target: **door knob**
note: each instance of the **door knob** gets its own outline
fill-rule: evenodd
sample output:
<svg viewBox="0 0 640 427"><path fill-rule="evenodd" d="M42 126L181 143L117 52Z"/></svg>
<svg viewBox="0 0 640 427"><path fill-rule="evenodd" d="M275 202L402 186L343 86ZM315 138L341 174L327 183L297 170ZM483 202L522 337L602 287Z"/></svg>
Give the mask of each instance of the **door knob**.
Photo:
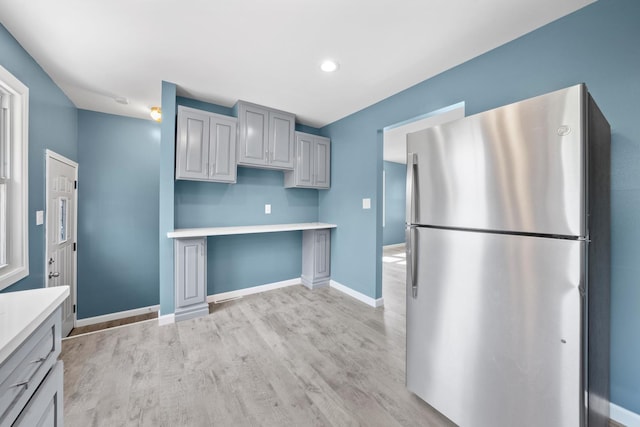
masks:
<svg viewBox="0 0 640 427"><path fill-rule="evenodd" d="M49 279L56 277L56 278L59 277L60 273L58 272L50 272L48 276Z"/></svg>

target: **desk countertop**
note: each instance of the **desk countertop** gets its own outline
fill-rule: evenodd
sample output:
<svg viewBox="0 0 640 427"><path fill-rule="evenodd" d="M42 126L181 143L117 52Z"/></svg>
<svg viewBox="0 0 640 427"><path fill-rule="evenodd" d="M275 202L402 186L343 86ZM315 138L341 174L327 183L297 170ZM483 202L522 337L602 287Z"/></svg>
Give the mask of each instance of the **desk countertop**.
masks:
<svg viewBox="0 0 640 427"><path fill-rule="evenodd" d="M0 294L0 365L19 347L21 343L33 333L37 328L65 299L69 294L69 286L45 288L23 291L9 292Z"/></svg>
<svg viewBox="0 0 640 427"><path fill-rule="evenodd" d="M167 233L167 237L172 238L186 238L212 236L265 233L291 231L308 230L334 228L338 225L325 223L314 222L312 223L280 224L266 225L233 226L225 227L194 228L188 229L178 229Z"/></svg>

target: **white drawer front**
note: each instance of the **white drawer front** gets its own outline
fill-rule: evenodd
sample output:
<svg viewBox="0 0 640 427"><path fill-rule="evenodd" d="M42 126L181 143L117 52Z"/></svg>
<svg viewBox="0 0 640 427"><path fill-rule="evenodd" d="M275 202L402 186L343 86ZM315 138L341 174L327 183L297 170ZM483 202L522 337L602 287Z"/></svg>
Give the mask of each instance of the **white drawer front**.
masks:
<svg viewBox="0 0 640 427"><path fill-rule="evenodd" d="M25 406L51 368L55 363L60 352L60 309L57 309L4 363L0 367L0 427L10 426Z"/></svg>

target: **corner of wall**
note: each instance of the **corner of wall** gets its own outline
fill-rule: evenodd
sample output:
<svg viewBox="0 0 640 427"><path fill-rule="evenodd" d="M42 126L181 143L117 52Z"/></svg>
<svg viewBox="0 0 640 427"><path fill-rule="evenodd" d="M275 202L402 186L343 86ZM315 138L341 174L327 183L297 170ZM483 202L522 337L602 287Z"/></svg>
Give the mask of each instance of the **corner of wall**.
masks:
<svg viewBox="0 0 640 427"><path fill-rule="evenodd" d="M177 88L174 83L162 81L162 102L161 106L163 115L161 130L159 195L159 259L160 263L159 276L160 315L164 316L174 312L174 300L173 283L174 279L173 246L173 241L167 237L167 232L174 230L174 174L175 154L174 141L176 125L176 92Z"/></svg>

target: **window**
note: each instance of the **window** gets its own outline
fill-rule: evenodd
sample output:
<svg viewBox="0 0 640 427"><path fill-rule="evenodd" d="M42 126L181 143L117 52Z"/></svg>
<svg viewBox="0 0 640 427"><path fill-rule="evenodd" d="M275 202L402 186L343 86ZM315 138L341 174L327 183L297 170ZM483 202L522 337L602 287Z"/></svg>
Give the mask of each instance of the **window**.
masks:
<svg viewBox="0 0 640 427"><path fill-rule="evenodd" d="M28 186L28 88L24 85L5 69L0 66L0 289L3 289L23 278L29 274L28 263L28 222L27 218Z"/></svg>

